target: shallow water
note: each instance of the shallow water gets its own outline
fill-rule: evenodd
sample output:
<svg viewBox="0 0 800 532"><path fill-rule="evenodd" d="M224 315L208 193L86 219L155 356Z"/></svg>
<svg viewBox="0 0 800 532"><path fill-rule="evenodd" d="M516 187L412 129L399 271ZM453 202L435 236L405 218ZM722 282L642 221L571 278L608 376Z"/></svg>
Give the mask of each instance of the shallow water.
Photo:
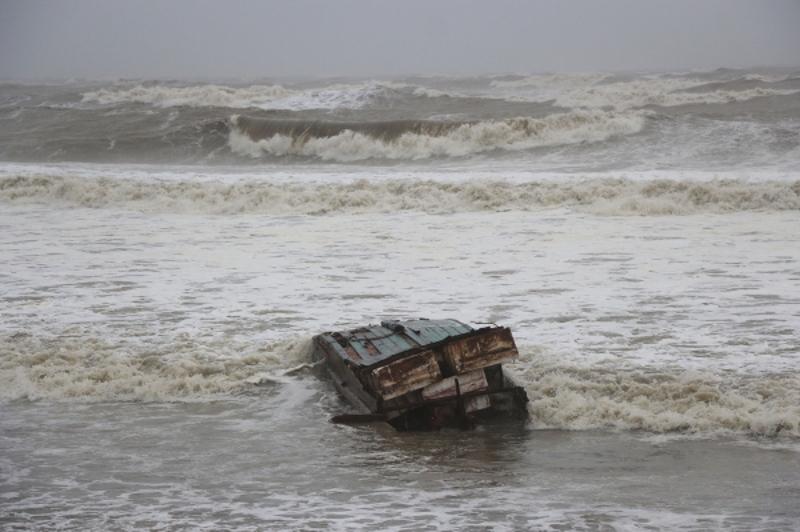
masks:
<svg viewBox="0 0 800 532"><path fill-rule="evenodd" d="M286 85L282 88L128 82L0 87L0 309L0 528L27 529L641 530L654 529L794 530L799 519L800 467L800 132L800 88L793 73L761 71L648 75L524 76ZM309 349L313 334L391 319L423 316L511 326L521 354L508 368L530 395L530 422L463 432L400 434L381 426L335 426L327 420L349 408L311 371ZM259 119L262 137L237 129L232 113Z"/></svg>
<svg viewBox="0 0 800 532"><path fill-rule="evenodd" d="M797 518L799 386L797 374L799 292L797 215L779 212L660 217L612 217L566 211L430 214L411 212L327 216L197 215L9 204L0 215L3 250L2 390L3 502L6 525L48 528L295 528L478 529L581 528L792 529ZM531 424L468 433L396 434L384 428L332 426L326 419L347 409L325 384L308 374L308 337L316 332L397 317L417 315L503 323L513 328L523 356L511 367L531 395Z"/></svg>
<svg viewBox="0 0 800 532"><path fill-rule="evenodd" d="M246 399L174 404L105 403L41 405L15 404L3 416L3 470L14 472L3 484L4 524L31 528L150 529L353 529L422 530L618 529L755 530L793 529L800 515L796 507L800 463L796 450L766 449L733 441L658 441L638 433L576 432L509 426L466 433L403 434L372 425L354 428L327 424L326 417L340 408L326 386L306 376L277 387L267 387Z"/></svg>

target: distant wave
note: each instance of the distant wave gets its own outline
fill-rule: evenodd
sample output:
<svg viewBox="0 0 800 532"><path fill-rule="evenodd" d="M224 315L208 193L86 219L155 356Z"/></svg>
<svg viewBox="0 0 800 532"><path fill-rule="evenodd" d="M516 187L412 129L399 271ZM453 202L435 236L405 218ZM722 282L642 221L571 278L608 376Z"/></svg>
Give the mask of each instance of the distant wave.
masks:
<svg viewBox="0 0 800 532"><path fill-rule="evenodd" d="M525 77L509 80L493 80L491 84L510 100L541 102L552 101L556 106L571 109L588 109L611 108L618 110L636 109L648 106L669 107L692 104L717 104L741 102L761 97L790 95L800 92L798 89L774 88L762 86L769 81L776 81L762 76L738 79L723 82L711 83L706 79L654 76L621 81L610 81L609 75L589 74L579 75L555 74ZM751 82L743 85L742 80Z"/></svg>
<svg viewBox="0 0 800 532"><path fill-rule="evenodd" d="M615 136L632 135L644 129L646 115L642 113L613 113L600 111L554 114L540 118L519 118L468 122L394 121L350 123L257 120L238 116L232 116L229 147L235 153L252 157L295 155L344 162L371 159L401 159L414 160L446 156L462 156L496 150L521 150L539 147L603 141Z"/></svg>
<svg viewBox="0 0 800 532"><path fill-rule="evenodd" d="M597 108L609 106L619 110L624 109L639 108L647 106L659 106L666 107L695 104L719 104L741 102L761 97L790 95L800 92L796 90L763 88L759 87L741 90L715 90L708 92L690 92L683 89L659 91L641 87L639 83L630 82L624 87L620 88L609 85L575 91L556 98L555 102L557 106L572 108L586 107L591 108Z"/></svg>
<svg viewBox="0 0 800 532"><path fill-rule="evenodd" d="M561 88L578 85L592 85L610 78L611 74L599 73L552 73L527 76L514 75L508 76L497 76L492 79L490 83L491 87L504 88L523 88L536 87L540 88L556 86Z"/></svg>
<svg viewBox="0 0 800 532"><path fill-rule="evenodd" d="M457 158L484 166L496 158L524 169L690 168L707 170L761 167L796 169L800 79L789 74L770 76L756 72L724 71L707 73L661 74L563 74L453 78L408 78L404 80L362 81L322 80L299 83L238 85L161 82L126 82L38 87L34 92L23 86L5 85L0 93L0 158L7 161L211 164L252 165L264 162L291 165L320 162L359 162L361 166Z"/></svg>
<svg viewBox="0 0 800 532"><path fill-rule="evenodd" d="M766 211L800 210L800 181L770 181L718 180L701 182L666 179L647 181L608 178L583 180L514 182L481 180L461 182L442 182L426 180L363 180L347 183L278 183L259 181L244 181L232 183L185 181L145 181L124 179L41 176L0 177L0 202L45 202L77 207L134 209L149 212L176 212L225 214L258 213L279 215L414 211L441 213L478 211L533 210L558 207L576 209L607 215L678 215L709 212Z"/></svg>
<svg viewBox="0 0 800 532"><path fill-rule="evenodd" d="M456 87L431 87L387 80L329 84L316 87L288 87L281 85L230 86L217 84L175 85L162 83L114 86L87 91L82 94L82 103L103 105L144 104L160 107L213 107L239 109L287 110L291 111L378 108L393 108L405 98L482 98L506 100L513 102L549 102L566 109L596 109L609 108L624 110L653 106L669 107L691 104L713 104L741 102L760 97L792 95L800 92L795 86L775 85L789 78L750 74L735 79L660 75L650 75L627 79L619 79L610 74L588 73L584 74L548 74L528 76L508 76L478 80L476 87L460 89Z"/></svg>
<svg viewBox="0 0 800 532"><path fill-rule="evenodd" d="M139 103L150 104L163 107L183 106L200 107L212 106L221 107L258 107L279 98L284 98L290 95L291 91L278 85L257 85L239 88L217 85L200 85L180 87L175 87L159 85L139 85L134 87L122 88L104 88L94 91L85 92L82 96L82 101L86 103L97 103L105 105L124 103Z"/></svg>
<svg viewBox="0 0 800 532"><path fill-rule="evenodd" d="M239 109L254 108L269 110L358 109L377 101L391 97L395 92L403 91L413 95L434 97L445 94L429 89L385 81L381 82L374 81L354 84L335 84L319 88L299 89L290 89L280 85L257 85L238 87L212 84L184 86L156 85L139 85L131 87L114 87L85 92L82 96L82 102L106 105L133 103L147 104L159 107L223 107Z"/></svg>

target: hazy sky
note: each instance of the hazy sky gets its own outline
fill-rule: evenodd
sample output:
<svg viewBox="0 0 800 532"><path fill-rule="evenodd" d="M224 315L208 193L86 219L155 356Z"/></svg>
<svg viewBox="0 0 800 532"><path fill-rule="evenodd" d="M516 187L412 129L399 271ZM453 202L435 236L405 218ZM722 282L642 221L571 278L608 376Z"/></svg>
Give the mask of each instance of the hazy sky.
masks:
<svg viewBox="0 0 800 532"><path fill-rule="evenodd" d="M130 0L0 0L0 78L113 78L120 77L187 78L421 74L457 74L514 72L701 69L762 65L800 65L800 0L669 0L562 1L456 0L288 0L284 1Z"/></svg>

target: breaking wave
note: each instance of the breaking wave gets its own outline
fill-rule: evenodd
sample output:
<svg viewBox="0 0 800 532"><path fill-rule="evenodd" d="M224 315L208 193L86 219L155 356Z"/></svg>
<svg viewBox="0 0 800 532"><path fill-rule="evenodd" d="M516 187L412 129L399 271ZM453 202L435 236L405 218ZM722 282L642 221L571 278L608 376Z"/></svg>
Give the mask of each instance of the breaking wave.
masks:
<svg viewBox="0 0 800 532"><path fill-rule="evenodd" d="M772 96L782 96L794 94L800 91L783 89L774 89L758 87L740 90L715 90L707 92L692 92L684 90L672 91L652 91L633 82L629 82L630 86L620 89L610 86L599 86L592 89L584 89L557 97L555 102L557 106L570 108L581 107L597 108L602 107L613 107L619 110L649 106L659 106L666 107L695 104L717 104L741 102L761 97Z"/></svg>
<svg viewBox="0 0 800 532"><path fill-rule="evenodd" d="M264 85L239 88L217 85L203 85L180 87L174 87L155 85L139 85L134 87L124 88L105 88L84 93L81 100L85 103L97 103L103 105L110 105L124 103L139 103L148 104L164 107L183 106L198 107L260 107L278 98L284 98L290 95L291 91L278 85Z"/></svg>
<svg viewBox="0 0 800 532"><path fill-rule="evenodd" d="M0 339L0 399L7 400L152 401L197 401L221 394L237 394L252 389L253 385L271 381L280 382L289 374L308 366L310 359L310 338L294 338L254 348L250 345L210 345L185 337L139 353L136 347L116 345L95 337L40 339L23 333Z"/></svg>
<svg viewBox="0 0 800 532"><path fill-rule="evenodd" d="M722 375L675 370L629 369L566 365L556 357L535 350L523 354L515 369L530 398L529 410L535 426L573 430L605 429L640 430L657 433L742 434L753 436L800 438L800 377L796 373L752 376L734 374Z"/></svg>
<svg viewBox="0 0 800 532"><path fill-rule="evenodd" d="M711 82L707 79L683 77L647 76L616 81L611 74L589 73L585 74L556 74L490 79L487 90L472 93L472 97L528 102L553 102L556 106L571 109L591 109L610 108L626 110L650 106L668 107L691 104L712 104L741 102L760 97L790 95L800 91L796 89L769 86L785 78L750 75L736 79ZM441 89L385 80L354 83L336 83L314 88L291 88L280 85L231 86L215 84L186 85L150 84L106 87L82 93L82 104L118 105L130 103L151 105L157 107L209 107L297 111L308 110L362 109L375 104L390 108L404 97L435 98L439 97L466 98L471 96L452 89Z"/></svg>
<svg viewBox="0 0 800 532"><path fill-rule="evenodd" d="M552 101L558 107L573 109L590 109L613 108L619 111L652 106L669 107L693 104L717 104L741 102L761 97L790 95L800 92L796 89L776 88L760 86L767 81L759 79L735 80L724 83L711 83L707 80L701 79L666 77L649 77L620 81L610 81L608 75L587 74L583 75L542 75L510 80L494 80L491 84L493 88L503 91L508 100L540 102ZM761 83L756 86L752 82Z"/></svg>
<svg viewBox="0 0 800 532"><path fill-rule="evenodd" d="M179 106L202 107L255 108L269 110L358 109L391 96L396 91L406 90L410 94L421 96L436 96L435 91L429 91L424 88L389 82L373 82L352 84L336 84L314 89L292 89L279 85L255 85L244 87L236 87L221 85L195 85L187 86L147 85L119 88L106 88L82 93L82 102L109 105L132 103L146 104L161 107L175 107Z"/></svg>
<svg viewBox="0 0 800 532"><path fill-rule="evenodd" d="M796 169L797 119L800 78L735 72L675 74L565 74L455 78L407 78L403 80L335 80L238 85L167 82L119 82L102 86L96 83L48 87L4 86L0 99L0 159L23 162L82 162L253 165L266 161L288 165L310 162L358 162L362 165L461 158L485 167L494 157L521 169L576 169L639 168L651 170L669 168L716 169L763 166ZM739 136L737 123L749 129Z"/></svg>
<svg viewBox="0 0 800 532"><path fill-rule="evenodd" d="M557 87L562 89L579 85L595 84L607 79L612 75L604 73L553 73L551 74L543 74L528 76L510 76L496 77L490 81L490 86L505 89L528 88L532 87L537 88L542 88Z"/></svg>
<svg viewBox="0 0 800 532"><path fill-rule="evenodd" d="M562 181L542 181L516 182L480 180L460 182L421 180L361 180L345 183L296 183L257 181L242 181L231 183L187 181L163 181L57 176L19 176L0 178L0 202L53 202L72 207L107 208L123 208L152 212L231 214L257 213L278 215L415 211L442 213L477 211L536 210L556 207L573 208L604 215L676 215L711 212L764 211L800 210L800 180L755 182L743 180L684 181L668 179L645 181L609 178Z"/></svg>
<svg viewBox="0 0 800 532"><path fill-rule="evenodd" d="M641 430L657 433L717 434L730 433L758 436L800 438L800 378L795 374L751 376L731 375L716 376L672 370L654 370L571 366L536 349L526 350L511 369L529 393L531 420L535 427L574 430L600 429ZM100 401L202 401L225 396L239 396L256 391L255 384L284 383L297 371L310 367L310 338L301 337L275 342L253 351L252 346L210 345L185 337L143 351L90 337L62 337L41 340L22 333L0 340L4 355L0 361L0 400Z"/></svg>
<svg viewBox="0 0 800 532"><path fill-rule="evenodd" d="M233 115L228 145L234 153L256 158L266 155L277 157L291 155L317 158L329 161L350 162L371 159L394 159L417 160L435 157L462 156L497 150L522 150L534 148L603 141L616 136L630 135L640 132L645 127L646 115L640 112L624 113L613 113L601 111L552 114L542 118L520 118L466 122L403 121L351 123L286 121L258 120Z"/></svg>

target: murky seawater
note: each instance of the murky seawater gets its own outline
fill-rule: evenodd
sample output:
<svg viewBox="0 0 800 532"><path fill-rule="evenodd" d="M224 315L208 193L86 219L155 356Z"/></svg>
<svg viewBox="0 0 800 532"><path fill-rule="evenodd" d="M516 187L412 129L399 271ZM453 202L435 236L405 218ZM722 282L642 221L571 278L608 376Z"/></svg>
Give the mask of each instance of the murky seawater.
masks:
<svg viewBox="0 0 800 532"><path fill-rule="evenodd" d="M792 529L800 515L793 502L800 493L798 342L800 307L800 235L795 214L767 213L665 217L607 217L557 210L538 212L310 216L182 215L8 204L0 215L3 248L2 493L5 526L26 528L389 529L673 528ZM472 322L496 321L513 327L523 355L513 368L531 395L531 423L466 433L399 434L380 426L340 427L326 421L348 407L308 371L307 338L316 332L403 316L455 317Z"/></svg>
<svg viewBox="0 0 800 532"><path fill-rule="evenodd" d="M791 530L797 525L800 465L797 450L770 449L726 439L707 441L652 439L643 434L594 431L535 430L535 426L506 426L467 433L447 432L428 434L397 433L380 426L345 427L327 424L326 417L340 408L327 387L310 378L298 378L279 386L267 386L244 399L175 404L99 403L92 404L14 405L3 416L3 470L7 473L3 490L4 524L10 528L149 529L381 529L394 530L667 529Z"/></svg>
<svg viewBox="0 0 800 532"><path fill-rule="evenodd" d="M175 82L75 82L48 85L0 84L0 487L0 529L17 530L798 530L800 512L800 79L792 69L719 70L702 73L547 75L222 85ZM383 425L337 426L327 420L349 409L309 366L312 335L396 318L453 318L474 324L496 322L512 328L521 356L508 368L528 391L530 421L467 432L400 434Z"/></svg>

